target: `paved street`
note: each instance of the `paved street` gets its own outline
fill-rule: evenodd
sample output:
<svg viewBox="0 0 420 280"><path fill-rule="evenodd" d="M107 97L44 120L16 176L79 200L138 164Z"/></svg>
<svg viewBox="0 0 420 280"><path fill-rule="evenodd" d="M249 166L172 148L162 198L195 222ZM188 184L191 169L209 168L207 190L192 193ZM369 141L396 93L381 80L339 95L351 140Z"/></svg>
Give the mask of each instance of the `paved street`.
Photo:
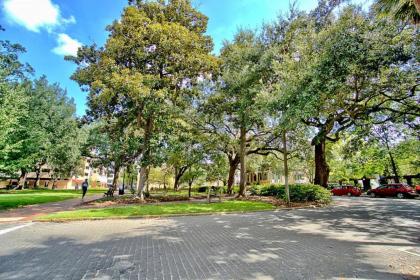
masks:
<svg viewBox="0 0 420 280"><path fill-rule="evenodd" d="M285 210L244 214L181 217L160 219L138 219L59 223L41 223L19 224L26 226L0 235L0 279L352 279L420 279L420 200L352 198L337 198L335 206L321 209ZM0 232L8 228L2 225ZM9 226L16 227L17 223Z"/></svg>

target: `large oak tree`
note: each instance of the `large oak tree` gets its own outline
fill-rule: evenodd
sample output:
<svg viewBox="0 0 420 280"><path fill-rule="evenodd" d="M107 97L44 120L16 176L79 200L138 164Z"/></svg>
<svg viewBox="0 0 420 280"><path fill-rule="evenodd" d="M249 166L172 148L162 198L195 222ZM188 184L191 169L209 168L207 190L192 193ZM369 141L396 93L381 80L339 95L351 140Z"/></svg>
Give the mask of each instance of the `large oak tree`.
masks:
<svg viewBox="0 0 420 280"><path fill-rule="evenodd" d="M78 57L73 59L79 66L73 77L84 88L89 91L89 112L93 119L123 119L126 124L135 124L143 138L141 147L138 151L140 166L138 180L138 194L142 198L145 184L147 180L147 168L154 163L153 148L159 146L164 139L163 135L178 109L192 93L192 89L200 77L210 74L217 65L217 59L210 54L213 47L211 38L205 34L207 26L207 17L193 8L189 0L129 1L129 6L125 8L119 21L116 21L107 28L110 34L105 46L99 49L94 46L84 46L78 53Z"/></svg>

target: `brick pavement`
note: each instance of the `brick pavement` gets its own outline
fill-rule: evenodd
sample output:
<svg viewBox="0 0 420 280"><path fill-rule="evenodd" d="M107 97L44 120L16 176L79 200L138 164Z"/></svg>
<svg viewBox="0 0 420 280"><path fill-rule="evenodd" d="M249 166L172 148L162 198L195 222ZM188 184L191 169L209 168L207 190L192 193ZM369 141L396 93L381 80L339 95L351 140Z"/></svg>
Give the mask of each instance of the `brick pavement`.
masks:
<svg viewBox="0 0 420 280"><path fill-rule="evenodd" d="M385 279L420 279L419 229L420 221L420 201L348 198L338 200L334 207L319 209L287 210L242 214L179 217L160 219L139 219L71 222L67 223L40 223L0 236L0 279L187 279Z"/></svg>

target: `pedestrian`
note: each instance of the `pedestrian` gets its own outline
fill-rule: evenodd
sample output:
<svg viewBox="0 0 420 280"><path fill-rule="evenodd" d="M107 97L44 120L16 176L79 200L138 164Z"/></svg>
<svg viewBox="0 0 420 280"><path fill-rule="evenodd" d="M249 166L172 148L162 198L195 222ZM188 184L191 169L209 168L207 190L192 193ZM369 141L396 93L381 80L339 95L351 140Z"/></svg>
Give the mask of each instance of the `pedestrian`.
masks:
<svg viewBox="0 0 420 280"><path fill-rule="evenodd" d="M82 183L82 192L83 190L82 201L87 191L88 187L88 179L84 179L86 180Z"/></svg>

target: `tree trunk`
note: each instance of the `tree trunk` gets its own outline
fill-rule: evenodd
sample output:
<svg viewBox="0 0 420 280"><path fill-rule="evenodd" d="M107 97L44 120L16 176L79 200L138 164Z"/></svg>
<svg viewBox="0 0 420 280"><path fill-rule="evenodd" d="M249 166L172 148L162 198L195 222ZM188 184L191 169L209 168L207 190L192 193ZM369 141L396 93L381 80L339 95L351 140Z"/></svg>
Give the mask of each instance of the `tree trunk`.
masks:
<svg viewBox="0 0 420 280"><path fill-rule="evenodd" d="M143 199L144 201L144 194L147 178L147 167L141 167L139 170L137 180L138 195L142 201Z"/></svg>
<svg viewBox="0 0 420 280"><path fill-rule="evenodd" d="M283 157L285 182L285 188L286 202L289 207L290 205L290 198L289 185L288 181L289 179L288 160L287 142L287 138L286 131L284 131L282 136L283 148Z"/></svg>
<svg viewBox="0 0 420 280"><path fill-rule="evenodd" d="M41 166L38 166L36 170L36 179L34 185L35 188L38 188L40 183L40 176L41 170Z"/></svg>
<svg viewBox="0 0 420 280"><path fill-rule="evenodd" d="M386 146L390 159L391 166L393 173L395 177L394 179L395 183L400 183L398 172L398 169L395 161L389 146L387 142L386 141Z"/></svg>
<svg viewBox="0 0 420 280"><path fill-rule="evenodd" d="M147 171L146 178L146 184L145 182L146 186L146 192L148 193L150 192L149 187L149 178L150 170L150 166L148 167L146 173Z"/></svg>
<svg viewBox="0 0 420 280"><path fill-rule="evenodd" d="M239 153L240 159L240 181L239 192L238 196L245 196L246 184L246 168L245 155L246 135L246 131L245 127L241 127L240 132L240 149Z"/></svg>
<svg viewBox="0 0 420 280"><path fill-rule="evenodd" d="M232 160L230 157L229 162L229 171L227 183L227 192L230 196L232 194L232 190L234 182L235 174L237 168L239 163L238 158L236 155Z"/></svg>
<svg viewBox="0 0 420 280"><path fill-rule="evenodd" d="M188 185L189 185L188 193L188 197L191 198L191 190L193 182L194 181L190 180Z"/></svg>
<svg viewBox="0 0 420 280"><path fill-rule="evenodd" d="M123 172L123 177L122 188L124 191L125 187L125 174L126 176L125 172L126 174L126 170L124 167Z"/></svg>
<svg viewBox="0 0 420 280"><path fill-rule="evenodd" d="M150 140L152 132L153 125L153 121L152 117L148 116L145 128L143 151L143 159L141 159L147 162L149 161L150 151ZM147 168L148 170L148 165L144 166L143 162L142 165L138 173L137 182L137 195L141 198L139 199L144 200L144 190L148 175Z"/></svg>
<svg viewBox="0 0 420 280"><path fill-rule="evenodd" d="M174 191L178 191L180 177L179 175L180 173L179 168L175 167L174 185Z"/></svg>
<svg viewBox="0 0 420 280"><path fill-rule="evenodd" d="M27 173L26 171L22 169L21 172L21 176L20 176L18 185L23 189L24 189L26 183Z"/></svg>
<svg viewBox="0 0 420 280"><path fill-rule="evenodd" d="M132 174L130 170L129 177L130 178L131 176L130 185L130 189L133 190L134 193L133 185L134 181L134 176L133 178Z"/></svg>
<svg viewBox="0 0 420 280"><path fill-rule="evenodd" d="M114 191L118 188L117 187L119 176L120 166L116 164L114 168L114 175L112 185L112 191Z"/></svg>
<svg viewBox="0 0 420 280"><path fill-rule="evenodd" d="M164 176L164 177L164 182L163 183L165 195L167 192L166 178L166 176Z"/></svg>
<svg viewBox="0 0 420 280"><path fill-rule="evenodd" d="M55 175L53 178L52 189L55 189L56 188L56 184L57 178Z"/></svg>
<svg viewBox="0 0 420 280"><path fill-rule="evenodd" d="M175 172L174 189L176 191L178 191L179 187L179 183L182 177L188 169L190 167L186 166L182 166L181 168L175 168Z"/></svg>
<svg viewBox="0 0 420 280"><path fill-rule="evenodd" d="M328 180L329 176L329 172L330 172L328 164L326 160L326 152L325 148L326 142L325 138L321 139L318 140L320 141L315 144L315 171L314 184L320 185L326 187L327 187Z"/></svg>
<svg viewBox="0 0 420 280"><path fill-rule="evenodd" d="M418 14L419 13L420 15L420 1L416 0L414 1L413 1L416 8ZM415 23L417 23L416 21Z"/></svg>

